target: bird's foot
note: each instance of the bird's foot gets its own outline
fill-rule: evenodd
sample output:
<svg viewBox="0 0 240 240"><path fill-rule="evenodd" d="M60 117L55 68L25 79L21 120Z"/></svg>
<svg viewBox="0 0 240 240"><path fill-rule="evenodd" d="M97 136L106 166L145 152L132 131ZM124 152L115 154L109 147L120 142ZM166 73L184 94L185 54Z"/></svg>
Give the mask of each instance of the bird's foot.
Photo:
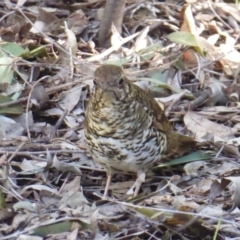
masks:
<svg viewBox="0 0 240 240"><path fill-rule="evenodd" d="M138 177L132 187L128 190L127 195L133 195L135 198L138 194L140 189L143 182L145 182L145 178L146 176L145 172L140 172L142 173L138 174ZM135 188L135 192L134 190Z"/></svg>

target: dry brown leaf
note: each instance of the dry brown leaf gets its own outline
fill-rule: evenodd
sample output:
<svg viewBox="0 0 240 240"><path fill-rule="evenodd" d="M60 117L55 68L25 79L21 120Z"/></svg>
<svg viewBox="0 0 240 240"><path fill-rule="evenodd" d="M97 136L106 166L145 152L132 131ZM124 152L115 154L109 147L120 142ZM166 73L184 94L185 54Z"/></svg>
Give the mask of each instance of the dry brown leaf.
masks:
<svg viewBox="0 0 240 240"><path fill-rule="evenodd" d="M234 137L234 133L231 128L223 125L224 124L219 124L211 121L207 119L200 115L193 112L187 112L184 117L184 122L188 130L192 131L196 136L196 138L203 139L208 137L208 135L215 137L220 140L226 140L230 139Z"/></svg>
<svg viewBox="0 0 240 240"><path fill-rule="evenodd" d="M232 210L235 209L235 208L240 206L240 177L224 177L224 179L227 179L231 181L230 187L229 185L228 187L233 193L232 197L234 202L233 207L232 205Z"/></svg>
<svg viewBox="0 0 240 240"><path fill-rule="evenodd" d="M184 20L181 26L180 31L190 32L191 33L196 36L197 34L198 36L197 32L194 18L193 18L191 5L187 5L184 9L183 20L184 18Z"/></svg>
<svg viewBox="0 0 240 240"><path fill-rule="evenodd" d="M204 169L207 165L206 166L206 162L202 161L195 161L197 162L192 162L185 165L184 168L185 171L187 175L189 175L195 177L199 175L199 169L202 169L203 168L206 173L206 169Z"/></svg>

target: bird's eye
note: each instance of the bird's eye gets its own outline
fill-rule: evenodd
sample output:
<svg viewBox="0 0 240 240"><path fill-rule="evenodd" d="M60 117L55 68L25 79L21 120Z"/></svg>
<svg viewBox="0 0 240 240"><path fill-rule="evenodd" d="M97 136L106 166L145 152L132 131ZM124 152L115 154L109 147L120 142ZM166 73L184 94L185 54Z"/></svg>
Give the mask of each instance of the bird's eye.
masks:
<svg viewBox="0 0 240 240"><path fill-rule="evenodd" d="M94 79L93 82L94 86L98 85L97 84L97 83Z"/></svg>
<svg viewBox="0 0 240 240"><path fill-rule="evenodd" d="M122 85L124 81L122 77L119 81L119 85L121 86Z"/></svg>

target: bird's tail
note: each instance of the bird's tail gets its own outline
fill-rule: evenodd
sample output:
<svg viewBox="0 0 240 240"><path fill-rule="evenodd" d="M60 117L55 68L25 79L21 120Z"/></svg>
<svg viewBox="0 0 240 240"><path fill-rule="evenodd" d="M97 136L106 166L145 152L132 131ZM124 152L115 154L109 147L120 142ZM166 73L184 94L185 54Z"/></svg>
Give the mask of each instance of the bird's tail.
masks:
<svg viewBox="0 0 240 240"><path fill-rule="evenodd" d="M196 147L197 142L191 137L172 132L172 133L167 136L169 136L167 140L167 148L166 153L169 154L176 154L180 156L187 152L191 151L192 150Z"/></svg>

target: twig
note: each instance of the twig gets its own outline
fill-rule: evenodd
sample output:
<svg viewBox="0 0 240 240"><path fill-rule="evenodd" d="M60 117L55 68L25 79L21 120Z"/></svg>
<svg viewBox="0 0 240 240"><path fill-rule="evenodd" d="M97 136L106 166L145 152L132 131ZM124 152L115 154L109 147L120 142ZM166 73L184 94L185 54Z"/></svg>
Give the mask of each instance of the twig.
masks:
<svg viewBox="0 0 240 240"><path fill-rule="evenodd" d="M39 80L34 83L30 91L28 98L26 109L26 115L25 119L26 123L26 128L28 139L30 140L31 138L29 129L28 120L29 105L30 103L32 93L35 86L43 80L49 76L45 76L39 79Z"/></svg>
<svg viewBox="0 0 240 240"><path fill-rule="evenodd" d="M58 120L51 132L50 135L50 140L55 137L56 132L60 126L63 120L68 113L68 111L66 108L65 110L62 114L60 118Z"/></svg>
<svg viewBox="0 0 240 240"><path fill-rule="evenodd" d="M44 33L38 29L37 29L39 32L41 34L53 45L57 48L59 49L68 55L69 55L69 52L60 45L55 41L48 36ZM29 19L21 9L20 7L17 7L17 11L19 11L19 12L31 25L32 26L36 28L36 27L33 22ZM79 61L79 59L74 56L68 56L71 57L80 64L85 66L89 68L89 66L85 63L84 65L84 63Z"/></svg>
<svg viewBox="0 0 240 240"><path fill-rule="evenodd" d="M8 162L12 162L11 161L17 154L20 150L25 144L25 142L24 142L20 144L17 148L15 152L13 152L7 162L10 163Z"/></svg>
<svg viewBox="0 0 240 240"><path fill-rule="evenodd" d="M89 59L86 60L89 62L98 61L104 58L113 52L117 50L124 44L128 42L132 39L138 36L141 32L142 31L138 32L132 35L125 38L123 38L123 40L119 43L118 43L115 45L107 49L107 50L100 54L89 58Z"/></svg>
<svg viewBox="0 0 240 240"><path fill-rule="evenodd" d="M174 108L172 109L175 111L180 111L184 109L184 110L188 110L188 109L192 110L201 105L207 100L208 100L211 95L211 92L208 90L207 90L203 92L199 97L192 101L192 102L181 105Z"/></svg>

